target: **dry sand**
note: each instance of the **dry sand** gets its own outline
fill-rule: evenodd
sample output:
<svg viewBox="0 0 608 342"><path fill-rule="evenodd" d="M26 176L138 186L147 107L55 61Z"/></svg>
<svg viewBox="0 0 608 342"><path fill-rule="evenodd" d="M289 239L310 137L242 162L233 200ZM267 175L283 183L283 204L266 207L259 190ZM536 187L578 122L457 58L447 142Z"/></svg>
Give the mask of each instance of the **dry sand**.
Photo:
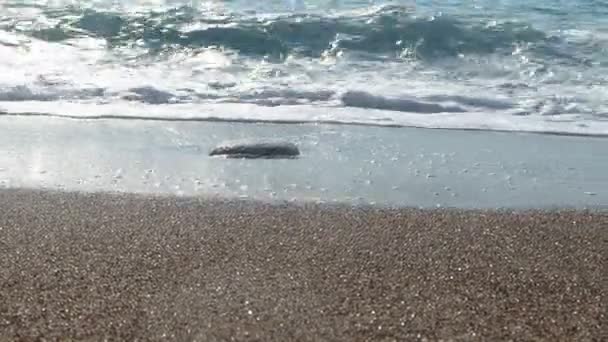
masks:
<svg viewBox="0 0 608 342"><path fill-rule="evenodd" d="M606 340L606 270L608 243L608 214L579 211L545 212L433 211L286 205L118 195L91 195L13 190L0 191L0 340L62 339L173 340L348 341L371 340L393 341L412 340Z"/></svg>

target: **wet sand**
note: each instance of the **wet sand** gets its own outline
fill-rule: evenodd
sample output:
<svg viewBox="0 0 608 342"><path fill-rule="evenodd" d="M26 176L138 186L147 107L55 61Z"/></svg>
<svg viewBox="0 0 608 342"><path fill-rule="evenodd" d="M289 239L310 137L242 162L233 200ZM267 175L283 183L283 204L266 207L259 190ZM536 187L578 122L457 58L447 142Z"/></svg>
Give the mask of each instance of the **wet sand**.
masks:
<svg viewBox="0 0 608 342"><path fill-rule="evenodd" d="M54 118L0 116L0 145L5 153L0 153L0 187L92 192L114 192L234 198L244 196L250 199L315 201L431 208L439 206L467 209L494 208L608 208L608 156L605 138L471 131L311 124L291 125L208 122L143 122L139 120L73 120ZM209 157L209 152L227 141L260 141L281 139L296 144L301 153L297 159L258 160Z"/></svg>
<svg viewBox="0 0 608 342"><path fill-rule="evenodd" d="M0 340L64 339L173 340L348 341L371 340L391 341L414 340L606 340L606 270L608 243L608 214L588 211L516 212L358 208L309 205L290 205L117 195L61 193L3 189L0 193Z"/></svg>

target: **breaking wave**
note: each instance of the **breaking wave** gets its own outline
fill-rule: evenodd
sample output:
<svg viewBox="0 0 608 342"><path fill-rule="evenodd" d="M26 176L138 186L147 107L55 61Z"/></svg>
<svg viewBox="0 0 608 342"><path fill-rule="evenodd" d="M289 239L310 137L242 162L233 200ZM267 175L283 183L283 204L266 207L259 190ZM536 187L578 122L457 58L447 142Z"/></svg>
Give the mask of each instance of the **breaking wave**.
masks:
<svg viewBox="0 0 608 342"><path fill-rule="evenodd" d="M233 10L183 6L171 9L90 7L23 5L23 1L6 1L0 4L0 111L5 115L43 115L90 119L207 120L289 123L312 122L440 128L477 129L608 135L608 26L589 24L606 17L602 4L566 10L551 3L502 10L493 1L479 0L497 8L493 14L482 15L462 10L429 13L392 5L328 11L289 12ZM538 18L555 21L553 26Z"/></svg>
<svg viewBox="0 0 608 342"><path fill-rule="evenodd" d="M406 7L384 6L374 11L358 14L347 14L328 16L308 14L293 14L264 18L245 16L234 14L221 16L198 11L190 7L183 7L162 12L120 13L90 9L69 8L60 10L47 10L45 20L40 22L19 19L5 20L0 27L5 30L23 33L35 38L51 42L59 42L86 36L103 38L114 48L139 46L152 54L174 49L192 49L210 47L221 47L249 55L263 56L282 59L291 54L317 57L337 51L395 56L406 54L422 60L464 54L488 54L503 50L510 53L514 44L537 44L539 52L556 53L559 40L527 23L509 22L488 24L465 22L451 16L417 17Z"/></svg>

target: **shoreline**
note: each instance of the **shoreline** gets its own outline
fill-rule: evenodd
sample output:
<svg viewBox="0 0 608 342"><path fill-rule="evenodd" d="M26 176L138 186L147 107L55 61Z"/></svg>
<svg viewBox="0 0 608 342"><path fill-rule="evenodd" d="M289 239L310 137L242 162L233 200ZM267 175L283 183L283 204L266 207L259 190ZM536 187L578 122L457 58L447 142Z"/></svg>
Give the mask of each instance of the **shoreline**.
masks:
<svg viewBox="0 0 608 342"><path fill-rule="evenodd" d="M395 209L304 204L270 204L261 202L114 194L92 194L23 190L0 190L0 337L8 339L116 339L275 340L427 340L450 339L481 340L587 340L604 338L602 325L606 318L606 287L602 280L608 234L608 213L577 210L542 211Z"/></svg>
<svg viewBox="0 0 608 342"><path fill-rule="evenodd" d="M124 120L131 121L156 122L193 123L248 124L275 125L306 125L315 126L319 125L336 126L346 126L399 129L412 129L438 131L474 132L489 133L507 133L529 135L540 135L587 138L595 138L599 139L608 138L608 133L553 131L542 131L510 129L477 128L455 127L432 127L412 125L365 122L353 122L330 120L320 120L316 121L306 120L291 120L269 119L268 120L219 118L211 117L206 118L188 117L153 117L105 114L94 116L85 116L54 114L29 112L23 113L12 113L0 111L0 118L4 117L13 118L46 118L61 119L77 121L120 121ZM377 109L367 109L373 111Z"/></svg>
<svg viewBox="0 0 608 342"><path fill-rule="evenodd" d="M605 208L608 204L607 158L604 138L485 132L475 132L425 129L318 125L290 125L175 122L87 121L59 120L47 118L3 118L0 127L0 144L7 153L0 154L0 188L21 188L92 192L116 192L204 197L241 198L269 201L323 202L396 207L454 207L466 209L481 208ZM260 141L271 138L297 145L300 152L299 158L284 160L227 159L209 156L210 151L225 142L235 140Z"/></svg>
<svg viewBox="0 0 608 342"><path fill-rule="evenodd" d="M555 205L540 207L478 207L439 206L431 207L385 203L313 199L303 199L293 198L289 199L241 196L224 196L219 193L208 195L177 194L162 192L128 192L117 190L91 190L87 191L69 190L63 188L43 187L45 188L10 187L0 188L0 192L17 194L22 193L57 195L74 195L94 198L99 197L118 198L129 198L143 200L173 201L182 203L195 204L207 203L231 205L235 204L250 205L261 205L271 207L282 207L286 206L300 208L317 208L327 210L347 210L372 211L376 210L392 212L401 211L442 212L450 213L461 212L481 215L485 213L514 215L519 214L554 214L575 212L580 213L587 213L593 215L608 215L608 204L582 207L561 205Z"/></svg>

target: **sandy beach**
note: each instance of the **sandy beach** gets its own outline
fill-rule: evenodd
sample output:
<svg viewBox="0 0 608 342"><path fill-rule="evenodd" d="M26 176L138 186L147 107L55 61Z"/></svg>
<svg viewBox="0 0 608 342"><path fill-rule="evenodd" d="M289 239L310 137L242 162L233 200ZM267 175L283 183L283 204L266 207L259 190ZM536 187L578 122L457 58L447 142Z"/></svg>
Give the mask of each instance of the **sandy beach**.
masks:
<svg viewBox="0 0 608 342"><path fill-rule="evenodd" d="M247 1L136 0L52 1L0 0L0 341L504 341L608 341L608 1L529 1L299 0Z"/></svg>
<svg viewBox="0 0 608 342"><path fill-rule="evenodd" d="M0 340L102 340L258 340L262 341L315 340L357 341L362 340L402 341L407 340L495 340L598 341L606 338L606 293L605 276L608 217L606 213L582 211L484 211L385 209L341 206L274 204L166 197L4 190L0 192Z"/></svg>

